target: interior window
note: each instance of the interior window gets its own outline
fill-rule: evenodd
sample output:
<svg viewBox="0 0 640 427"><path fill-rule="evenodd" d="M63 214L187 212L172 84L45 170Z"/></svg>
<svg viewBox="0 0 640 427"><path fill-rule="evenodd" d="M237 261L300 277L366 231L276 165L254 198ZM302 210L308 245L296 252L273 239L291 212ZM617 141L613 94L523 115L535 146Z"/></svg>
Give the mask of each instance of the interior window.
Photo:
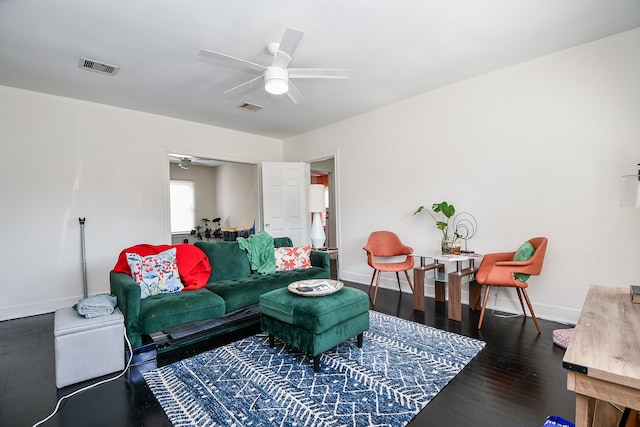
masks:
<svg viewBox="0 0 640 427"><path fill-rule="evenodd" d="M188 233L195 228L195 185L193 181L179 180L170 180L170 204L171 226L171 233L176 234L183 234Z"/></svg>

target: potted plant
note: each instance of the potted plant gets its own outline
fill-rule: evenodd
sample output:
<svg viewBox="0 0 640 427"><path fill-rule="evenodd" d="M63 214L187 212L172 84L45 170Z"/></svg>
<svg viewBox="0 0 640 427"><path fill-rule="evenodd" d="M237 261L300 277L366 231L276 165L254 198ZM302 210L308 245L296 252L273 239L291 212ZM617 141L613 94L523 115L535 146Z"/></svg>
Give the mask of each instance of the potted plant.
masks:
<svg viewBox="0 0 640 427"><path fill-rule="evenodd" d="M441 249L442 253L449 253L449 245L458 237L455 232L451 240L450 240L448 235L450 218L455 214L455 207L451 204L449 204L445 201L438 203L434 203L431 209L434 213L426 209L424 205L419 207L414 213L413 215L415 215L425 211L431 215L435 222L437 227L443 234L441 245Z"/></svg>

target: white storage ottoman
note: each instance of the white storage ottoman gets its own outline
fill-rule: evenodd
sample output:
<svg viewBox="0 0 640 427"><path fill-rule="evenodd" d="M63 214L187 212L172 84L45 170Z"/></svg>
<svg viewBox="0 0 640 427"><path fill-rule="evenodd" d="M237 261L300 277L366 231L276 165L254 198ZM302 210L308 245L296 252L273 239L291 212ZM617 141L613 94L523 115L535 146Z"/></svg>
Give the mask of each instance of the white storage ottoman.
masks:
<svg viewBox="0 0 640 427"><path fill-rule="evenodd" d="M58 388L115 372L123 369L125 356L124 345L124 317L117 307L111 315L97 317L88 319L82 316L75 310L70 307L57 310L55 314L54 325L56 384Z"/></svg>

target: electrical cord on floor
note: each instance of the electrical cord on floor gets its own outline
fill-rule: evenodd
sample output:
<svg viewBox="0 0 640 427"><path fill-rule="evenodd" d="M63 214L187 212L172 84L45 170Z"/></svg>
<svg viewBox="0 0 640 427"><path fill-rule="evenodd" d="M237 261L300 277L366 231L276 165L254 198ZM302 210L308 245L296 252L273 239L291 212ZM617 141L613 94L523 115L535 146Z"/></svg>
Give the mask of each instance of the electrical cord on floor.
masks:
<svg viewBox="0 0 640 427"><path fill-rule="evenodd" d="M64 396L59 399L53 411L50 415L38 422L31 427L36 427L43 424L49 420L57 413L60 408L62 401L75 395L98 386L115 380L123 376L128 370L131 364L133 357L133 353L131 344L127 336L125 327L124 332L124 336L129 352L129 357L126 365L124 369L121 373L114 377L99 381L99 382L84 387Z"/></svg>
<svg viewBox="0 0 640 427"><path fill-rule="evenodd" d="M504 314L504 312L500 312L499 314L497 309L496 311L498 297L499 295L499 291L494 294L494 308L491 313L493 317L502 318L513 318L522 316L518 314Z"/></svg>
<svg viewBox="0 0 640 427"><path fill-rule="evenodd" d="M524 315L518 314L504 314L504 312L499 312L495 310L492 310L492 315L493 317L502 318L512 318L521 317Z"/></svg>

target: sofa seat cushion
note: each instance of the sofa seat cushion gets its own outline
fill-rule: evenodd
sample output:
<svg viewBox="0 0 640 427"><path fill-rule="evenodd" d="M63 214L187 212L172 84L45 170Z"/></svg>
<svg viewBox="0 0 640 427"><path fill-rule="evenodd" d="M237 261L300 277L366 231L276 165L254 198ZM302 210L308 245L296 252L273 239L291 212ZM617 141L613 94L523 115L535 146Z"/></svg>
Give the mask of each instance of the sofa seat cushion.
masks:
<svg viewBox="0 0 640 427"><path fill-rule="evenodd" d="M369 298L366 293L353 288L343 287L342 289L330 295L322 297L306 297L295 294L284 288L263 294L260 298L260 309L262 314L279 320L287 324L318 334L330 329L364 313L368 313L369 307Z"/></svg>
<svg viewBox="0 0 640 427"><path fill-rule="evenodd" d="M152 296L140 301L140 332L146 334L161 331L186 323L220 317L225 314L225 301L219 296L205 289L169 294L163 294Z"/></svg>
<svg viewBox="0 0 640 427"><path fill-rule="evenodd" d="M214 242L196 242L194 245L205 253L208 258L211 265L211 273L208 282L214 282L248 276L251 274L250 265L246 251L239 246L237 242L225 241L218 241Z"/></svg>
<svg viewBox="0 0 640 427"><path fill-rule="evenodd" d="M313 267L303 270L296 270L281 272L269 275L252 274L244 277L213 282L208 283L206 287L209 291L213 292L223 298L226 304L226 312L228 313L247 306L257 304L261 295L266 292L281 288L286 287L291 283L300 280L328 278L329 272L325 269L318 267Z"/></svg>

